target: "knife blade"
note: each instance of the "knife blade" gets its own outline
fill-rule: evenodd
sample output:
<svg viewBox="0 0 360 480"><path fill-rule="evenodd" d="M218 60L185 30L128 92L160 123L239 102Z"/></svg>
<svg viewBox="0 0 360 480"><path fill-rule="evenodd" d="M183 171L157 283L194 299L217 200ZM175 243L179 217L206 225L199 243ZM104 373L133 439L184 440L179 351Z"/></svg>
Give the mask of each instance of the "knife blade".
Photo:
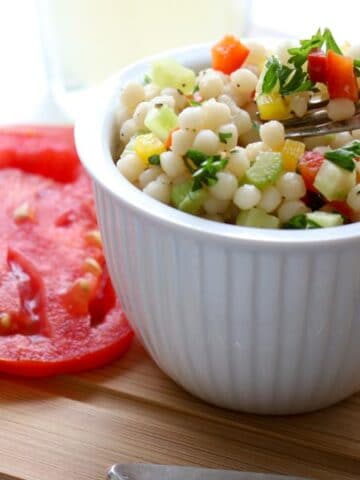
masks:
<svg viewBox="0 0 360 480"><path fill-rule="evenodd" d="M202 468L187 466L162 465L133 463L131 464L117 464L112 466L108 472L108 480L309 480L301 477L263 473L246 472L231 470L225 470Z"/></svg>

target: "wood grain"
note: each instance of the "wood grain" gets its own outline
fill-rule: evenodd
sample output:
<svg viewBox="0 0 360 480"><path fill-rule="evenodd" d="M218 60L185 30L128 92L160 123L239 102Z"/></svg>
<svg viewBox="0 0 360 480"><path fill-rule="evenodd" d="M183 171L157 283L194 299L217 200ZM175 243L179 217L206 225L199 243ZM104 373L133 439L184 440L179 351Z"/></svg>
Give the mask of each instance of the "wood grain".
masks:
<svg viewBox="0 0 360 480"><path fill-rule="evenodd" d="M1 378L0 405L0 479L48 480L103 479L107 467L116 462L141 461L145 462L186 464L300 475L327 480L360 478L360 394L332 408L311 414L291 417L263 417L222 410L199 401L185 392L165 376L136 342L130 352L122 359L111 366L81 375L34 381L5 378Z"/></svg>

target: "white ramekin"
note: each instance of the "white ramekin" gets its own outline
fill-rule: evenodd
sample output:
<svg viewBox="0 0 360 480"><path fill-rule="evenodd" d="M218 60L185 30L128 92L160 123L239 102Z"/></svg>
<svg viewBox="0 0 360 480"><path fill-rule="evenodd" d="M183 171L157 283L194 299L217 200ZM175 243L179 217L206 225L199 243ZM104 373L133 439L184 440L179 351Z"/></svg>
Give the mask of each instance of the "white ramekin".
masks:
<svg viewBox="0 0 360 480"><path fill-rule="evenodd" d="M108 81L101 97L83 113L76 126L76 143L81 160L93 179L98 217L110 274L126 313L137 335L158 365L172 378L190 392L211 403L232 409L271 414L299 413L325 407L346 397L360 388L360 224L308 231L265 230L220 224L183 213L146 196L119 174L113 162L110 148L119 89L130 80L142 79L153 59L147 59L123 70ZM198 69L210 64L209 45L171 51L171 55L187 66Z"/></svg>

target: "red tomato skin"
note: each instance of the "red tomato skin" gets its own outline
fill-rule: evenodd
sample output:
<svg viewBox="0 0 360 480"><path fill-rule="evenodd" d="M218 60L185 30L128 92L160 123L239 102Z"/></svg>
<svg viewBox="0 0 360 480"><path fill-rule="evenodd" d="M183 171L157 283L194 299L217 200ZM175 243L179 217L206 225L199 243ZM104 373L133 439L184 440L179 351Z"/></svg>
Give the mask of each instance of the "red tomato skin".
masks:
<svg viewBox="0 0 360 480"><path fill-rule="evenodd" d="M354 70L353 59L349 57L343 56L330 50L327 53L328 77L327 83L329 95L331 99L340 98L346 98L356 102L359 95L357 82Z"/></svg>
<svg viewBox="0 0 360 480"><path fill-rule="evenodd" d="M52 177L25 172L20 168L0 168L0 313L9 312L14 324L7 330L4 324L0 330L0 372L21 376L36 377L77 372L102 366L117 358L129 348L133 337L133 333L117 300L107 272L103 253L100 244L91 244L85 240L87 233L97 228L91 180L80 165L79 159L75 157L77 174L75 180L68 182L55 181ZM90 257L97 260L103 272L94 283L86 308L74 315L63 301L63 295L80 278L87 278L92 275L84 271L84 260ZM65 139L62 148L62 157L69 155L73 161L73 141L68 128L63 132L57 127L54 132L39 128L39 135L53 135L56 140L62 132L67 139L67 151ZM35 213L34 221L15 222L12 212L25 201L30 204ZM33 156L31 160L34 171L41 170ZM19 265L21 272L14 276L14 265ZM32 311L40 317L31 322ZM28 309L28 300L32 303L35 310ZM44 153L40 153L37 161L41 163Z"/></svg>
<svg viewBox="0 0 360 480"><path fill-rule="evenodd" d="M322 50L315 50L310 52L308 56L308 71L311 81L315 83L319 82L322 83L327 83L328 76L327 57Z"/></svg>
<svg viewBox="0 0 360 480"><path fill-rule="evenodd" d="M299 172L302 176L305 183L307 189L313 192L317 192L314 186L315 177L321 166L324 160L324 156L317 152L309 151L304 154L300 159L298 163L298 168Z"/></svg>
<svg viewBox="0 0 360 480"><path fill-rule="evenodd" d="M69 126L63 127L35 126L18 126L14 127L4 127L0 129L0 168L10 167L19 168L26 172L39 174L60 182L69 182L75 180L79 172L80 167L73 138L73 128Z"/></svg>
<svg viewBox="0 0 360 480"><path fill-rule="evenodd" d="M215 70L219 70L226 74L229 74L241 67L251 51L235 37L231 35L226 35L216 44L211 48L212 60L212 66Z"/></svg>

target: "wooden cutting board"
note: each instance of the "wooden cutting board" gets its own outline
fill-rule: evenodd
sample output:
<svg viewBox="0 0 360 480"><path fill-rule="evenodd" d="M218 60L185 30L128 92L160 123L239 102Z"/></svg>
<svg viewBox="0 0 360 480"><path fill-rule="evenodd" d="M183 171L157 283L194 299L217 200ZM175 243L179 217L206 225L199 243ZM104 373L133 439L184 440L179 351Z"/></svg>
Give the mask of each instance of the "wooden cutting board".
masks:
<svg viewBox="0 0 360 480"><path fill-rule="evenodd" d="M34 381L0 377L0 479L53 480L68 480L103 479L107 468L111 463L128 461L196 465L300 475L325 480L360 479L360 395L356 395L339 405L317 413L291 417L265 417L236 413L215 408L195 399L178 387L161 372L136 342L126 356L111 366L81 375Z"/></svg>

